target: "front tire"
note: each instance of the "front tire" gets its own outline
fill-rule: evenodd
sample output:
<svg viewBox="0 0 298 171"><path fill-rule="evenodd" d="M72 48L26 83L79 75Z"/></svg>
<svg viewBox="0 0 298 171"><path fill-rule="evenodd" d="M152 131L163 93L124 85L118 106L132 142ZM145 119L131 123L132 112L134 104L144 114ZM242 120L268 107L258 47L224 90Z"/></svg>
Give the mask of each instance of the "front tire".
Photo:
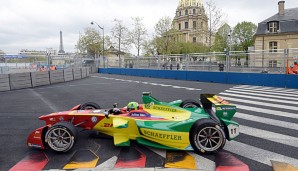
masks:
<svg viewBox="0 0 298 171"><path fill-rule="evenodd" d="M84 103L84 104L80 106L79 110L92 110L101 109L101 108L97 103L91 102L86 102L88 103Z"/></svg>
<svg viewBox="0 0 298 171"><path fill-rule="evenodd" d="M53 126L49 128L45 136L45 141L48 145L50 149L56 152L66 152L72 149L75 143L76 143L77 135L77 131L74 125L70 123L66 122L60 122L53 125Z"/></svg>
<svg viewBox="0 0 298 171"><path fill-rule="evenodd" d="M196 122L192 127L190 133L190 142L195 152L206 154L213 154L218 152L224 147L226 140L224 132L221 128L217 123L210 119L201 119Z"/></svg>
<svg viewBox="0 0 298 171"><path fill-rule="evenodd" d="M189 99L182 101L182 103L180 105L181 108L200 108L201 106L197 101L190 99Z"/></svg>

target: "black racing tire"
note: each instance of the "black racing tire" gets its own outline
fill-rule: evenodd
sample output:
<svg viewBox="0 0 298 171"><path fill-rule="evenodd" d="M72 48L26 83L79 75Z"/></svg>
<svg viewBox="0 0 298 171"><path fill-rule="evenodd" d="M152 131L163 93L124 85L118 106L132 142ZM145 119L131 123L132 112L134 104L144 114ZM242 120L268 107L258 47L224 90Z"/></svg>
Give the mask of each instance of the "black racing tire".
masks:
<svg viewBox="0 0 298 171"><path fill-rule="evenodd" d="M205 154L214 154L220 151L224 147L226 140L226 138L224 132L218 124L214 121L210 119L200 119L191 128L189 136L190 142L195 152Z"/></svg>
<svg viewBox="0 0 298 171"><path fill-rule="evenodd" d="M68 122L58 122L48 129L48 130L45 135L45 141L50 149L56 152L66 152L72 149L74 146L77 140L77 136L78 132L75 126L72 124Z"/></svg>
<svg viewBox="0 0 298 171"><path fill-rule="evenodd" d="M80 106L79 110L92 110L101 109L101 108L97 103L91 102L86 102L88 103L84 103L84 104Z"/></svg>
<svg viewBox="0 0 298 171"><path fill-rule="evenodd" d="M189 99L182 101L182 103L180 105L181 108L201 108L201 106L197 101L190 99Z"/></svg>

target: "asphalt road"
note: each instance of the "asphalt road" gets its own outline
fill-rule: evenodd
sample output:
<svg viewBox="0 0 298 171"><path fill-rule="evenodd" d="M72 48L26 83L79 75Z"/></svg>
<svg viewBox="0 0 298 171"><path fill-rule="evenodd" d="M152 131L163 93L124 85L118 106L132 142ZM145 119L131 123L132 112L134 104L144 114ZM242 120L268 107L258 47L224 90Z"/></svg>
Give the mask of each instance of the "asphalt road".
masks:
<svg viewBox="0 0 298 171"><path fill-rule="evenodd" d="M268 170L272 170L270 160L278 160L287 161L291 164L298 163L298 125L297 102L293 99L298 99L298 90L281 89L231 85L162 79L113 75L107 75L95 74L90 77L85 79L53 85L7 92L0 92L0 138L0 170L7 170L13 166L31 151L36 150L26 147L26 139L30 132L45 124L37 119L39 116L53 112L67 110L78 104L86 102L96 102L103 108L111 108L116 101L120 106L124 106L131 101L142 101L141 96L142 92L152 92L153 96L162 101L171 101L179 99L197 99L201 93L206 93L219 94L234 103L240 106L234 120L240 123L244 127L240 129L241 135L234 141L227 143L224 149L234 155L249 166L251 171ZM121 149L113 146L112 138L92 136L95 133L86 131L80 133L79 140L74 149L66 154L57 154L45 149L45 152L49 158L49 162L44 169L61 169L69 160L76 149L90 148L96 151L100 158L98 165L101 164L120 153ZM146 167L158 167L163 165L163 158L150 150L133 142L133 146L143 149L150 159L146 162ZM214 160L214 156L203 156L201 156L209 160Z"/></svg>

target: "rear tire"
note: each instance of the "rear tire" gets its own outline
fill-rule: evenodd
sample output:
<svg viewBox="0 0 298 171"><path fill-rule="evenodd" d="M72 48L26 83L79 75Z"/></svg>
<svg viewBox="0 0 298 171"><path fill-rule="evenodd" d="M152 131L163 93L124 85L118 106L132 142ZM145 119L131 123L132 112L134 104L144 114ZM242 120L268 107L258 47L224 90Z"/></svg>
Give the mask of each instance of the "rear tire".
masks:
<svg viewBox="0 0 298 171"><path fill-rule="evenodd" d="M197 101L190 99L186 99L188 100L184 100L180 105L181 108L201 108L201 106Z"/></svg>
<svg viewBox="0 0 298 171"><path fill-rule="evenodd" d="M79 110L92 110L101 109L101 108L97 103L91 102L86 102L88 103L84 103L84 104L80 106Z"/></svg>
<svg viewBox="0 0 298 171"><path fill-rule="evenodd" d="M56 152L66 152L72 149L76 142L78 132L77 131L76 127L72 124L68 122L60 122L53 125L53 126L49 128L45 136L45 141L48 145L50 149Z"/></svg>
<svg viewBox="0 0 298 171"><path fill-rule="evenodd" d="M190 138L190 142L194 150L198 153L209 154L213 154L218 152L224 147L226 140L224 132L221 128L217 123L210 119L200 119L191 127L189 138Z"/></svg>

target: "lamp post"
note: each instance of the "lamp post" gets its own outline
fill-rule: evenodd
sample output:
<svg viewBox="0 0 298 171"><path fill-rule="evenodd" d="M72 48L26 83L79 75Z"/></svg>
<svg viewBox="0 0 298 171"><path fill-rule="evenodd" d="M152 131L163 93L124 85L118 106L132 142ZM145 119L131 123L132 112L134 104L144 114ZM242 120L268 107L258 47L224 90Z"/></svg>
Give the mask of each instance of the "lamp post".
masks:
<svg viewBox="0 0 298 171"><path fill-rule="evenodd" d="M105 69L105 65L104 52L104 27L98 26L100 25L95 22L93 21L92 20L91 25L96 24L103 32L103 47L102 51L103 61L104 67ZM98 65L98 59L97 61L97 67Z"/></svg>

